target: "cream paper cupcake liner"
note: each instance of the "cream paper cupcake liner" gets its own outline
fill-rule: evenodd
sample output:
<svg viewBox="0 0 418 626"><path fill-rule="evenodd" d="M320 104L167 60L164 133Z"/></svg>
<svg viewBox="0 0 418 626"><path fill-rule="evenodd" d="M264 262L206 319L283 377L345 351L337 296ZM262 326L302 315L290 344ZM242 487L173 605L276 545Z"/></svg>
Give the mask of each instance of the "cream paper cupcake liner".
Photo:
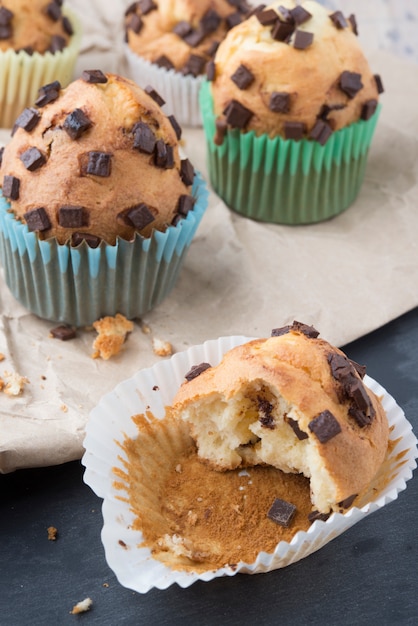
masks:
<svg viewBox="0 0 418 626"><path fill-rule="evenodd" d="M199 91L205 76L196 77L189 75L185 76L171 69L167 70L142 58L133 52L127 43L124 43L124 51L128 66L128 76L143 88L150 85L164 98L166 104L162 108L166 115L173 114L181 126L192 127L202 126L202 120L199 103Z"/></svg>
<svg viewBox="0 0 418 626"><path fill-rule="evenodd" d="M200 174L196 172L192 189L195 205L176 226L169 226L165 232L155 231L146 239L138 235L132 242L119 239L114 246L103 242L95 249L89 247L84 240L78 247L59 244L54 240L40 240L35 232L29 232L27 225L15 219L5 198L0 193L0 259L3 266L6 283L16 299L30 311L42 318L78 326L89 325L101 317L120 313L131 319L142 316L160 303L173 288L193 237L206 209L208 197L208 189Z"/></svg>
<svg viewBox="0 0 418 626"><path fill-rule="evenodd" d="M16 119L24 108L33 105L37 97L39 88L57 79L64 88L72 80L75 64L79 53L82 34L81 22L73 12L64 9L62 13L69 18L73 26L74 32L67 46L61 51L55 53L47 52L43 54L35 52L31 55L23 51L16 52L11 49L0 51L0 101L1 105L0 114L0 127L7 128L12 128Z"/></svg>
<svg viewBox="0 0 418 626"><path fill-rule="evenodd" d="M361 508L353 507L343 514L333 513L326 522L317 520L310 527L307 532L299 531L290 542L280 542L272 553L260 552L254 562L198 573L171 569L153 557L149 549L140 546L143 540L142 533L132 529L135 516L128 503L122 499L115 471L126 472L126 457L122 447L126 438L135 439L139 433L131 416L149 411L158 419L164 419L166 406L170 405L188 370L197 363L206 362L217 365L226 351L249 340L248 336L231 336L208 341L157 363L153 367L141 370L131 378L121 383L111 392L105 395L89 416L84 443L85 451L82 461L85 467L84 480L103 501L102 511L104 522L101 536L108 564L122 585L143 594L153 588L164 589L175 583L184 588L188 587L198 580L207 581L223 576L233 576L239 573L264 573L290 565L313 553L374 511L397 499L399 493L404 489L416 466L417 440L403 412L392 397L374 380L366 375L364 383L381 398L391 429L390 437L394 444L384 464L379 483L385 485ZM166 458L173 458L187 441L187 436L180 428L177 435L171 429L157 441L158 455L154 446L152 458L141 458L144 463L156 464L157 455L159 464Z"/></svg>

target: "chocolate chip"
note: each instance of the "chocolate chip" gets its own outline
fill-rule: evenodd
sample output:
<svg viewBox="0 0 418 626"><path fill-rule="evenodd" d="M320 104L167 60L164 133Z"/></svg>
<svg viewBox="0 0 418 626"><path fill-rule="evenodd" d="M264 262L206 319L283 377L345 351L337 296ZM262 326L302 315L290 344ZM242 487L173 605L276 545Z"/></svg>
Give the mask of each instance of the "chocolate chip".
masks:
<svg viewBox="0 0 418 626"><path fill-rule="evenodd" d="M38 231L42 232L51 228L51 224L45 208L40 207L31 210L27 212L23 216L25 220L28 227L29 231Z"/></svg>
<svg viewBox="0 0 418 626"><path fill-rule="evenodd" d="M275 498L273 503L267 514L270 519L276 523L284 527L289 527L296 513L297 507L291 503L278 498Z"/></svg>
<svg viewBox="0 0 418 626"><path fill-rule="evenodd" d="M381 77L377 74L375 74L374 77L375 82L378 92L378 94L380 94L384 92L384 89Z"/></svg>
<svg viewBox="0 0 418 626"><path fill-rule="evenodd" d="M369 100L363 105L360 116L362 120L368 120L372 117L375 112L377 108L378 102L376 99L372 99L370 100Z"/></svg>
<svg viewBox="0 0 418 626"><path fill-rule="evenodd" d="M296 49L304 50L312 44L314 37L313 33L305 31L297 30L295 32L294 40L293 44Z"/></svg>
<svg viewBox="0 0 418 626"><path fill-rule="evenodd" d="M131 3L125 11L125 14L123 15L127 16L132 13L135 12L138 7L138 2L136 1L132 3Z"/></svg>
<svg viewBox="0 0 418 626"><path fill-rule="evenodd" d="M175 25L173 29L173 33L174 33L179 37L183 39L185 37L192 32L192 25L188 22L184 20L182 20Z"/></svg>
<svg viewBox="0 0 418 626"><path fill-rule="evenodd" d="M244 90L250 86L253 82L255 78L252 73L245 65L241 64L231 76L231 80L236 84L239 89Z"/></svg>
<svg viewBox="0 0 418 626"><path fill-rule="evenodd" d="M41 87L38 91L38 97L36 101L35 100L35 105L39 107L43 107L52 102L56 100L59 96L61 86L60 82L56 80L51 83L45 85Z"/></svg>
<svg viewBox="0 0 418 626"><path fill-rule="evenodd" d="M195 200L191 195L183 194L185 195L180 195L177 207L177 211L180 215L185 217L188 213L191 209L192 211L195 201Z"/></svg>
<svg viewBox="0 0 418 626"><path fill-rule="evenodd" d="M320 145L324 145L328 140L332 134L332 129L330 125L325 121L321 119L318 119L313 127L310 132L309 137L315 141L317 141Z"/></svg>
<svg viewBox="0 0 418 626"><path fill-rule="evenodd" d="M339 103L337 104L323 104L320 111L317 117L325 121L327 120L329 114L334 110L341 110L345 108L346 104Z"/></svg>
<svg viewBox="0 0 418 626"><path fill-rule="evenodd" d="M253 16L257 16L257 14L261 12L265 9L267 5L265 4L261 4L254 7L249 11L246 14L245 19L248 19Z"/></svg>
<svg viewBox="0 0 418 626"><path fill-rule="evenodd" d="M123 216L126 222L140 232L143 229L155 220L155 216L150 210L148 206L144 203L135 206L124 212Z"/></svg>
<svg viewBox="0 0 418 626"><path fill-rule="evenodd" d="M182 71L183 75L191 75L196 77L203 73L206 63L206 59L199 55L191 54L188 59L185 65L183 66Z"/></svg>
<svg viewBox="0 0 418 626"><path fill-rule="evenodd" d="M62 21L63 30L70 36L71 36L74 34L74 30L72 24L70 20L67 16L63 16Z"/></svg>
<svg viewBox="0 0 418 626"><path fill-rule="evenodd" d="M305 432L301 430L299 426L298 421L291 418L286 415L284 418L284 420L292 429L296 436L299 440L304 440L310 437L309 436L306 432Z"/></svg>
<svg viewBox="0 0 418 626"><path fill-rule="evenodd" d="M165 101L155 89L149 85L147 86L146 86L144 90L159 106L163 106L165 103Z"/></svg>
<svg viewBox="0 0 418 626"><path fill-rule="evenodd" d="M328 354L327 359L330 366L332 376L339 382L343 382L345 378L353 373L353 367L351 363L345 355L336 352L332 352Z"/></svg>
<svg viewBox="0 0 418 626"><path fill-rule="evenodd" d="M277 13L272 9L268 9L264 11L257 11L255 14L256 18L257 18L261 25L266 26L275 24L278 19L279 19Z"/></svg>
<svg viewBox="0 0 418 626"><path fill-rule="evenodd" d="M229 104L224 111L226 118L227 123L233 128L237 128L242 129L247 125L254 113L236 100L232 100Z"/></svg>
<svg viewBox="0 0 418 626"><path fill-rule="evenodd" d="M348 17L348 21L349 21L352 28L353 33L357 36L358 36L358 27L355 15L353 14L352 14Z"/></svg>
<svg viewBox="0 0 418 626"><path fill-rule="evenodd" d="M133 14L132 14L127 24L127 29L132 30L135 34L139 34L143 26L143 21L140 16L135 13Z"/></svg>
<svg viewBox="0 0 418 626"><path fill-rule="evenodd" d="M175 132L177 139L180 140L182 135L182 129L180 125L174 115L169 115L168 118Z"/></svg>
<svg viewBox="0 0 418 626"><path fill-rule="evenodd" d="M138 5L143 15L147 14L153 10L157 9L157 5L152 1L154 0L139 0Z"/></svg>
<svg viewBox="0 0 418 626"><path fill-rule="evenodd" d="M278 8L281 15L284 21L294 24L294 18L293 18L291 10L282 5L281 4Z"/></svg>
<svg viewBox="0 0 418 626"><path fill-rule="evenodd" d="M213 140L214 140L215 145L222 145L223 142L226 134L228 125L227 124L226 120L223 118L217 118L215 123L216 127L216 132Z"/></svg>
<svg viewBox="0 0 418 626"><path fill-rule="evenodd" d="M343 29L347 27L347 22L342 12L338 10L331 14L329 16L331 20L338 30L339 29Z"/></svg>
<svg viewBox="0 0 418 626"><path fill-rule="evenodd" d="M148 154L153 154L155 147L157 141L153 131L146 123L142 122L138 122L133 129L134 139L133 146L141 152Z"/></svg>
<svg viewBox="0 0 418 626"><path fill-rule="evenodd" d="M163 54L164 55L159 56L155 61L155 64L159 66L168 70L174 69L175 66L167 56Z"/></svg>
<svg viewBox="0 0 418 626"><path fill-rule="evenodd" d="M273 92L270 98L269 107L272 112L283 113L288 113L290 109L290 94L285 92Z"/></svg>
<svg viewBox="0 0 418 626"><path fill-rule="evenodd" d="M300 25L304 23L309 20L312 16L313 15L301 6L299 5L289 11L291 18L296 25Z"/></svg>
<svg viewBox="0 0 418 626"><path fill-rule="evenodd" d="M11 200L17 200L19 197L20 179L11 175L5 175L3 180L3 184L2 189L3 195Z"/></svg>
<svg viewBox="0 0 418 626"><path fill-rule="evenodd" d="M212 81L215 79L216 73L216 66L214 61L210 60L206 65L206 76L208 81Z"/></svg>
<svg viewBox="0 0 418 626"><path fill-rule="evenodd" d="M240 13L238 10L237 12L229 14L225 19L226 25L228 29L232 29L233 28L242 22L242 18Z"/></svg>
<svg viewBox="0 0 418 626"><path fill-rule="evenodd" d="M355 97L358 92L364 87L361 81L361 74L354 72L347 71L343 71L339 79L339 86L342 91L351 99Z"/></svg>
<svg viewBox="0 0 418 626"><path fill-rule="evenodd" d="M88 213L84 207L80 206L65 205L60 207L58 211L58 223L60 227L67 228L78 228L88 226Z"/></svg>
<svg viewBox="0 0 418 626"><path fill-rule="evenodd" d="M375 416L375 411L369 413L356 408L355 406L351 406L348 411L348 414L355 420L357 424L360 428L364 428L372 423Z"/></svg>
<svg viewBox="0 0 418 626"><path fill-rule="evenodd" d="M285 122L283 126L284 134L286 139L298 140L302 139L305 131L305 124L301 122Z"/></svg>
<svg viewBox="0 0 418 626"><path fill-rule="evenodd" d="M212 57L216 54L218 47L219 49L220 42L216 41L213 41L210 45L206 52L207 55L211 57Z"/></svg>
<svg viewBox="0 0 418 626"><path fill-rule="evenodd" d="M9 25L0 25L0 40L4 40L8 39L12 37L12 27Z"/></svg>
<svg viewBox="0 0 418 626"><path fill-rule="evenodd" d="M185 380L190 381L197 377L205 371L211 367L210 363L203 362L202 363L192 366L190 370L185 374Z"/></svg>
<svg viewBox="0 0 418 626"><path fill-rule="evenodd" d="M76 108L67 116L63 124L63 128L67 133L71 139L75 140L81 137L92 125L92 123L88 116L81 110L83 109Z"/></svg>
<svg viewBox="0 0 418 626"><path fill-rule="evenodd" d="M67 43L65 38L59 35L53 35L51 39L51 43L49 47L49 51L53 54L54 54L61 51L66 47L66 43Z"/></svg>
<svg viewBox="0 0 418 626"><path fill-rule="evenodd" d="M311 523L317 520L325 521L330 517L331 513L321 513L318 511L314 510L308 514L308 519Z"/></svg>
<svg viewBox="0 0 418 626"><path fill-rule="evenodd" d="M213 9L209 9L203 16L200 22L201 27L203 31L204 31L206 35L210 34L217 30L221 22L221 18L219 14Z"/></svg>
<svg viewBox="0 0 418 626"><path fill-rule="evenodd" d="M13 18L14 17L14 13L5 7L1 6L3 7L0 7L0 26L8 26Z"/></svg>
<svg viewBox="0 0 418 626"><path fill-rule="evenodd" d="M291 330L299 332L310 338L314 339L318 337L320 333L313 326L302 323L295 320L292 325Z"/></svg>
<svg viewBox="0 0 418 626"><path fill-rule="evenodd" d="M259 417L259 421L262 427L267 428L271 430L275 430L275 421L272 412L274 408L272 404L264 398L258 397L257 399L258 405Z"/></svg>
<svg viewBox="0 0 418 626"><path fill-rule="evenodd" d="M97 151L92 151L88 153L88 160L86 170L87 174L103 177L109 177L111 173L111 154Z"/></svg>
<svg viewBox="0 0 418 626"><path fill-rule="evenodd" d="M41 117L37 109L33 108L25 108L15 121L15 126L23 128L25 131L29 132L34 129L39 122Z"/></svg>
<svg viewBox="0 0 418 626"><path fill-rule="evenodd" d="M93 84L102 84L107 83L108 80L105 74L100 70L84 70L81 75L81 79L88 83Z"/></svg>
<svg viewBox="0 0 418 626"><path fill-rule="evenodd" d="M173 149L170 145L165 143L163 139L159 139L156 143L154 153L154 162L157 167L165 169L170 169L174 167L174 162Z"/></svg>
<svg viewBox="0 0 418 626"><path fill-rule="evenodd" d="M328 410L324 410L311 421L308 425L309 430L314 433L320 442L324 444L333 438L341 432L341 426L333 414Z"/></svg>
<svg viewBox="0 0 418 626"><path fill-rule="evenodd" d="M193 166L188 158L181 160L180 175L183 182L187 187L193 184L194 176L194 170Z"/></svg>
<svg viewBox="0 0 418 626"><path fill-rule="evenodd" d="M365 377L366 373L366 366L364 365L362 365L351 359L349 359L350 364L352 365L362 380Z"/></svg>
<svg viewBox="0 0 418 626"><path fill-rule="evenodd" d="M24 152L20 155L20 159L27 170L32 171L36 170L46 163L46 156L35 147L30 147Z"/></svg>
<svg viewBox="0 0 418 626"><path fill-rule="evenodd" d="M62 16L60 5L55 2L50 2L46 7L46 13L53 21L57 21L61 18L61 14Z"/></svg>
<svg viewBox="0 0 418 626"><path fill-rule="evenodd" d="M289 333L292 328L290 325L286 325L286 326L278 328L273 329L271 332L271 337L275 337L284 335L285 334Z"/></svg>
<svg viewBox="0 0 418 626"><path fill-rule="evenodd" d="M350 496L338 503L338 506L344 509L348 509L353 503L355 499L356 499L358 494L354 494Z"/></svg>
<svg viewBox="0 0 418 626"><path fill-rule="evenodd" d="M76 337L76 329L71 326L63 324L54 328L50 330L50 334L53 338L65 341L73 339Z"/></svg>
<svg viewBox="0 0 418 626"><path fill-rule="evenodd" d="M193 30L192 30L183 38L186 43L192 48L196 47L200 44L201 44L204 39L206 35L202 28L198 28Z"/></svg>
<svg viewBox="0 0 418 626"><path fill-rule="evenodd" d="M0 168L2 164L2 162L4 151L4 146L0 147Z"/></svg>
<svg viewBox="0 0 418 626"><path fill-rule="evenodd" d="M89 247L94 249L98 247L101 241L101 240L98 236L88 233L81 233L77 232L72 234L71 241L71 245L74 247L79 246L84 240Z"/></svg>

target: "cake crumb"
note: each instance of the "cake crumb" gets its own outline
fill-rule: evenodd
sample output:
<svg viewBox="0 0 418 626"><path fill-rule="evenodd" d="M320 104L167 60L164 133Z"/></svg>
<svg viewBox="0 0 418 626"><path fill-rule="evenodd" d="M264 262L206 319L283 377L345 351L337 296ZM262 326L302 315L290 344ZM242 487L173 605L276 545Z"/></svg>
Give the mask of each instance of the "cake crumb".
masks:
<svg viewBox="0 0 418 626"><path fill-rule="evenodd" d="M58 536L58 531L56 527L52 526L49 526L47 530L48 536L48 540L52 541L56 541L56 540Z"/></svg>
<svg viewBox="0 0 418 626"><path fill-rule="evenodd" d="M4 354L2 353L0 353L0 361L2 361L6 358Z"/></svg>
<svg viewBox="0 0 418 626"><path fill-rule="evenodd" d="M70 612L72 614L77 614L89 611L90 610L93 603L91 599L89 598L84 599L84 600L77 603Z"/></svg>
<svg viewBox="0 0 418 626"><path fill-rule="evenodd" d="M173 353L173 347L171 343L167 341L157 338L153 338L152 342L153 348L154 353L158 356L164 357L165 356L171 356Z"/></svg>
<svg viewBox="0 0 418 626"><path fill-rule="evenodd" d="M60 408L62 412L66 413L68 412L68 408L67 405L63 404L62 404Z"/></svg>
<svg viewBox="0 0 418 626"><path fill-rule="evenodd" d="M0 379L0 389L7 395L12 396L16 396L20 395L23 391L25 384L29 383L28 378L22 376L16 372L10 372L4 371L4 379Z"/></svg>
<svg viewBox="0 0 418 626"><path fill-rule="evenodd" d="M128 334L134 329L134 324L121 314L118 314L114 317L107 316L93 323L93 327L99 333L93 344L93 351L92 358L100 358L107 360L120 352Z"/></svg>

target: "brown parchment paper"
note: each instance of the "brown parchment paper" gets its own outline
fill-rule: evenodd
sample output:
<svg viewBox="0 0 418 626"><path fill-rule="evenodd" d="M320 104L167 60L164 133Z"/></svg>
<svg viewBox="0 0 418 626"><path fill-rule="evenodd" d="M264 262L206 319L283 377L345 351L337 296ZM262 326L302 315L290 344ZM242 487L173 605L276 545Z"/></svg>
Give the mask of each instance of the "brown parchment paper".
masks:
<svg viewBox="0 0 418 626"><path fill-rule="evenodd" d="M6 473L19 468L51 465L81 458L85 425L90 411L102 396L118 383L160 359L152 350L152 338L170 341L176 352L211 338L234 334L268 337L271 329L297 319L314 325L324 338L340 346L390 321L418 304L418 112L418 67L381 52L368 54L373 70L382 76L386 90L382 98L382 111L370 154L365 181L357 201L343 214L328 222L310 226L291 227L260 224L233 214L211 191L209 206L193 242L176 287L164 302L142 320L152 332L145 333L138 321L121 354L108 361L91 358L95 331L82 329L75 340L64 342L49 337L49 331L55 325L30 315L11 295L0 271L0 351L5 357L0 363L0 378L5 372L16 372L29 379L21 396L11 397L0 392L0 472ZM124 72L123 59L116 53L111 58L103 42L93 40L84 46L76 72L85 67ZM184 129L184 150L195 166L206 176L205 144L202 129ZM0 131L0 140L7 143L11 131ZM109 20L108 29L116 28Z"/></svg>

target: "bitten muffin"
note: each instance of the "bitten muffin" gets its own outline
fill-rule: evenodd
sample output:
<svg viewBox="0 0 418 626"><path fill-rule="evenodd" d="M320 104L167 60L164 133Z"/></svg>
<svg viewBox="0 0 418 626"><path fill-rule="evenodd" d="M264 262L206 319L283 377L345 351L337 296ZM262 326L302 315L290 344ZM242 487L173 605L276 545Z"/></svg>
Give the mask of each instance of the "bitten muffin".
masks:
<svg viewBox="0 0 418 626"><path fill-rule="evenodd" d="M280 4L258 7L247 20L232 29L219 47L214 60L208 67L208 82L202 91L201 100L208 145L211 180L216 190L231 207L247 216L266 221L293 224L314 222L337 215L354 201L362 183L369 145L377 119L379 95L383 90L381 78L372 72L358 42L356 21L353 15L345 17L341 11L329 11L317 3L309 0L297 4L294 0L285 0Z"/></svg>
<svg viewBox="0 0 418 626"><path fill-rule="evenodd" d="M318 337L319 333L312 327L294 321L293 325L274 330L270 338L251 341L226 353L218 367L203 363L191 369L173 401L174 415L189 424L201 460L217 470L227 470L258 465L268 465L289 473L301 474L309 479L313 509L322 514L349 508L360 493L368 487L382 464L388 448L388 421L380 401L364 383L365 368L349 360L343 352Z"/></svg>
<svg viewBox="0 0 418 626"><path fill-rule="evenodd" d="M91 323L100 317L122 313L129 317L138 316L154 305L172 287L180 258L187 247L205 205L201 182L189 160L181 158L179 150L180 127L173 116L167 117L161 110L162 97L151 87L142 89L126 78L96 70L87 70L64 90L57 80L42 87L34 106L26 108L16 120L11 141L4 149L0 173L2 192L2 230L7 252L3 252L6 280L16 297L40 316L77 325ZM27 247L24 254L13 249L16 237L22 237ZM47 269L52 273L46 286L42 275ZM89 299L89 285L91 290L106 292ZM39 297L39 289L48 291L47 299ZM65 289L57 289L59 282L65 283ZM100 276L102 271L111 271L111 275ZM26 273L34 278L23 279ZM83 290L86 302L81 302Z"/></svg>
<svg viewBox="0 0 418 626"><path fill-rule="evenodd" d="M38 89L53 78L57 79L65 86L70 82L79 50L81 31L78 19L63 6L63 0L3 0L0 4L0 57L1 73L4 77L1 82L0 97L1 106L0 125L4 127L10 127L17 113L34 100Z"/></svg>
<svg viewBox="0 0 418 626"><path fill-rule="evenodd" d="M164 97L182 124L195 125L201 123L197 94L206 69L206 65L213 57L219 44L224 38L228 31L244 19L250 8L245 0L182 0L175 2L168 0L142 0L129 6L125 14L126 42L126 53L132 78L141 85L151 82Z"/></svg>

